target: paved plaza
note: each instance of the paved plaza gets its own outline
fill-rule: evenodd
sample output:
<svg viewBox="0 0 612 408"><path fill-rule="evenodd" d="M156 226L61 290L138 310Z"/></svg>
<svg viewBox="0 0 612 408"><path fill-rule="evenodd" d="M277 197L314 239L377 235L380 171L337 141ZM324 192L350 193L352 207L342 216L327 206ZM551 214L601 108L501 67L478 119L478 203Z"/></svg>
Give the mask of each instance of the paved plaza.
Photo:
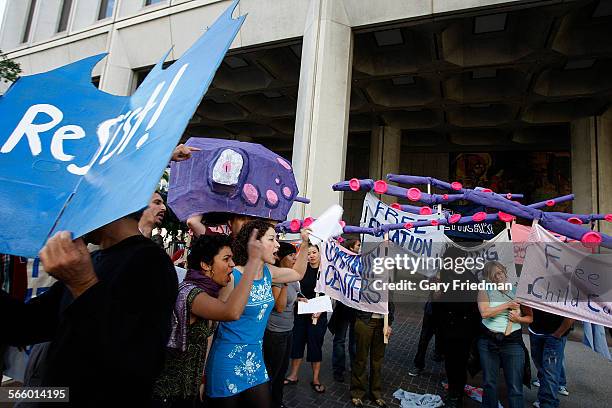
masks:
<svg viewBox="0 0 612 408"><path fill-rule="evenodd" d="M425 372L421 376L412 377L407 374L417 349L422 313L422 305L413 303L397 303L396 308L396 320L393 326L394 333L387 348L383 370L383 387L385 400L390 407L398 407L400 403L391 396L398 388L417 393L431 393L443 396L444 392L440 383L444 378L444 363L432 362L433 338L428 349ZM567 343L566 361L569 397L560 396L562 408L603 408L612 406L612 391L610 379L612 372L612 364L580 343L581 332L578 328ZM335 382L332 377L331 360L332 336L329 330L326 335L320 381L328 387L325 393L319 395L310 388L311 370L309 365L302 364L298 385L285 387L285 405L290 408L304 408L351 407L349 388L350 380L348 371L344 383ZM525 408L529 407L536 398L537 388L525 389ZM480 387L482 378L480 374L474 378L468 378L468 384ZM479 403L465 398L465 408L480 407ZM505 397L505 387L502 386L501 394ZM535 369L532 365L532 376L536 375ZM363 401L368 406L373 406L367 401ZM524 336L529 348L528 337ZM506 408L507 403L502 402Z"/></svg>

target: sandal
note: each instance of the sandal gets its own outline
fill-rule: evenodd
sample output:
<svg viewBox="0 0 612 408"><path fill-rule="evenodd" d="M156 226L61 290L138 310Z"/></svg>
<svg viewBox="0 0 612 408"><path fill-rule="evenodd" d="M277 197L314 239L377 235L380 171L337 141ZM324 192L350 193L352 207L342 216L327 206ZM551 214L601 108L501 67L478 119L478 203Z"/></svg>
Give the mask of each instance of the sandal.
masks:
<svg viewBox="0 0 612 408"><path fill-rule="evenodd" d="M361 399L357 398L352 398L351 402L353 406L359 408L364 406L364 405Z"/></svg>
<svg viewBox="0 0 612 408"><path fill-rule="evenodd" d="M320 384L321 383L316 384L313 382L310 383L310 384L313 389L314 390L318 393L324 393L326 389L324 385Z"/></svg>
<svg viewBox="0 0 612 408"><path fill-rule="evenodd" d="M288 378L285 378L283 384L288 386L295 385L297 384L299 380L298 379L292 380Z"/></svg>

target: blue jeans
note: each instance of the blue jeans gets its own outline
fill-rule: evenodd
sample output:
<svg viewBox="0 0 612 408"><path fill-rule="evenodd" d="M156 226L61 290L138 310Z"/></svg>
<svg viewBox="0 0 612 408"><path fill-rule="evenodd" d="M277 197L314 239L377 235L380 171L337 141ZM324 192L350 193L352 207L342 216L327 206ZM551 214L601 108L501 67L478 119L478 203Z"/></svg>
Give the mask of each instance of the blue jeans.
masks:
<svg viewBox="0 0 612 408"><path fill-rule="evenodd" d="M561 339L563 342L563 352L561 356L561 369L559 379L559 386L562 387L560 386L566 387L567 385L564 357L564 351L566 344L567 340L567 336L563 336Z"/></svg>
<svg viewBox="0 0 612 408"><path fill-rule="evenodd" d="M508 392L509 408L524 408L523 393L523 372L525 360L525 356L522 344L518 341L505 339L499 343L489 337L484 336L478 339L478 348L480 356L480 360L483 371L483 393L482 408L498 408L498 394L497 383L500 367L504 369L504 375Z"/></svg>
<svg viewBox="0 0 612 408"><path fill-rule="evenodd" d="M538 392L538 399L541 408L558 408L560 403L557 396L563 363L563 355L566 338L557 338L551 335L535 335L530 332L531 356L533 361L537 369L537 373L540 384Z"/></svg>
<svg viewBox="0 0 612 408"><path fill-rule="evenodd" d="M352 323L348 320L342 320L338 325L333 338L332 361L333 373L336 375L343 375L346 368L346 351L345 347L347 332L348 330L349 338L349 352L350 362L352 365L356 352L356 345L354 329L354 323Z"/></svg>

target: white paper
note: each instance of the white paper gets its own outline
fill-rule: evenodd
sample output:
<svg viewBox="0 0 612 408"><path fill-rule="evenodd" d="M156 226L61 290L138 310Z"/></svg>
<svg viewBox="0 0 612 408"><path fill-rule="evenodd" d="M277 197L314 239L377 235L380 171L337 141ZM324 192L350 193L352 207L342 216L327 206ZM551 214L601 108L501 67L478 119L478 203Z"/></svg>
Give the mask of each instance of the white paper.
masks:
<svg viewBox="0 0 612 408"><path fill-rule="evenodd" d="M326 312L331 312L333 311L331 299L328 295L313 298L308 300L308 302L304 302L298 301L298 314L308 314Z"/></svg>
<svg viewBox="0 0 612 408"><path fill-rule="evenodd" d="M179 284L184 281L187 271L187 270L183 268L176 266L175 265L175 269L177 276Z"/></svg>
<svg viewBox="0 0 612 408"><path fill-rule="evenodd" d="M309 239L312 244L317 245L328 240L329 238L341 235L343 231L340 222L343 212L343 208L336 204L329 208L310 225L311 233Z"/></svg>

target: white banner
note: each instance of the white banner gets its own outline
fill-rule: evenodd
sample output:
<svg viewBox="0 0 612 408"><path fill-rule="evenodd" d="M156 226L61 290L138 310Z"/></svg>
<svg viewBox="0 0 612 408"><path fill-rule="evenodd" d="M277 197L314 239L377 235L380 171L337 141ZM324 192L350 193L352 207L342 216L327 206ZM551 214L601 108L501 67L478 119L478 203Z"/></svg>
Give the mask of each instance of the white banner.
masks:
<svg viewBox="0 0 612 408"><path fill-rule="evenodd" d="M377 290L375 286L388 279L388 274L375 275L372 270L372 260L376 257L384 256L385 243L381 243L376 250L366 254L355 254L344 248L334 240L330 240L323 244L320 271L315 291L323 293L336 300L352 308L364 311L382 314L388 314L388 292L384 290ZM375 285L374 280L379 282Z"/></svg>
<svg viewBox="0 0 612 408"><path fill-rule="evenodd" d="M532 229L516 296L525 304L541 310L578 320L612 327L612 254L591 254L579 243L562 243L542 227L535 225Z"/></svg>
<svg viewBox="0 0 612 408"><path fill-rule="evenodd" d="M514 261L514 248L507 229L506 228L492 239L484 242L480 245L468 247L460 245L454 242L449 238L444 236L448 246L453 246L463 251L467 254L466 258L482 258L485 264L490 261L497 261L506 267L508 275L508 281L515 285L519 282ZM483 279L482 270L471 270L478 279Z"/></svg>
<svg viewBox="0 0 612 408"><path fill-rule="evenodd" d="M444 251L446 240L443 227L439 226L409 228L389 231L389 240L412 256L427 258L436 258L441 256ZM427 215L414 214L395 209L376 198L373 194L368 193L365 198L362 212L361 227L375 228L387 224L400 224L413 223L420 221L440 220L442 216L437 214ZM383 237L376 237L369 235L363 235L363 244L383 242ZM419 268L416 272L429 276L434 275L438 270Z"/></svg>

